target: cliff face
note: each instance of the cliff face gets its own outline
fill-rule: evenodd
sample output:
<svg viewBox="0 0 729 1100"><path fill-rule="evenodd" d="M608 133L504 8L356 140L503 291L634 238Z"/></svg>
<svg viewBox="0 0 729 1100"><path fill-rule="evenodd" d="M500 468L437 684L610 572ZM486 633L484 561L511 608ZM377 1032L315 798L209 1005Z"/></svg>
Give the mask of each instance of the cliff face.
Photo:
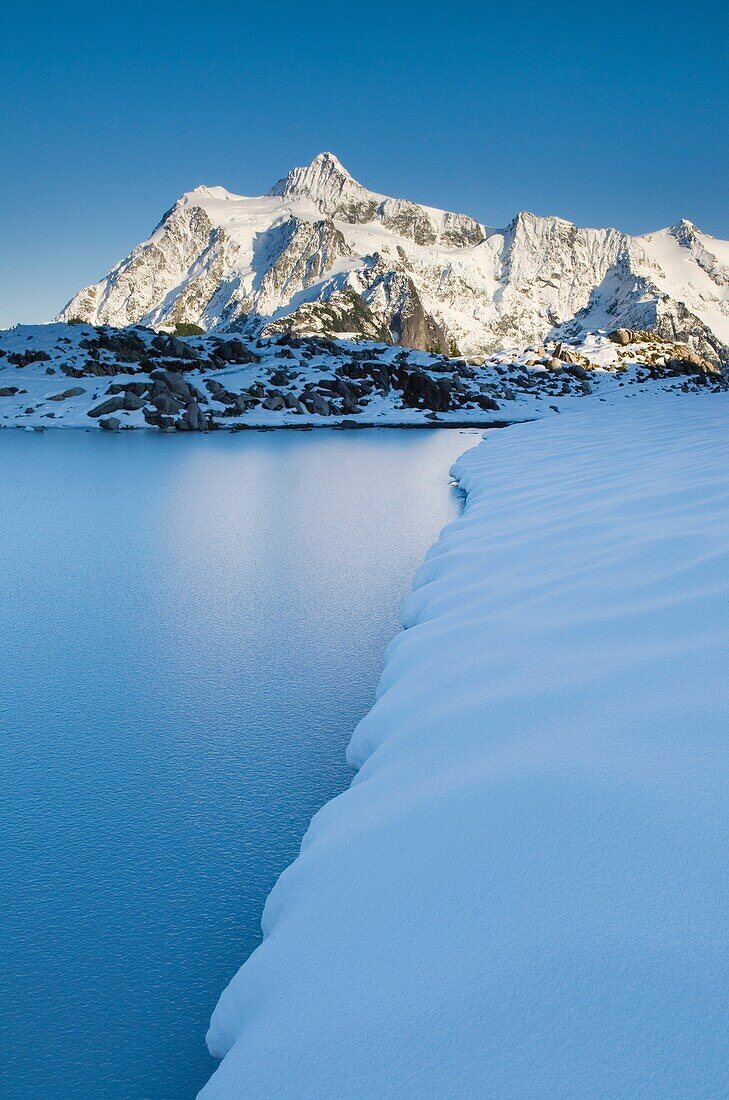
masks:
<svg viewBox="0 0 729 1100"><path fill-rule="evenodd" d="M371 192L355 181L331 153L323 153L305 167L294 169L264 197L246 199L219 188L200 187L182 196L151 235L99 283L82 289L58 316L62 320L77 318L93 324L168 326L189 321L211 331L240 331L252 336L266 331L333 334L328 319L351 324L347 335L383 338L419 349L457 347L465 354L478 355L562 335L575 335L599 328L652 328L669 338L690 342L699 353L724 362L729 356L729 243L713 239L688 222L636 239L613 229L582 229L560 218L519 213L505 230L490 229L469 218Z"/></svg>

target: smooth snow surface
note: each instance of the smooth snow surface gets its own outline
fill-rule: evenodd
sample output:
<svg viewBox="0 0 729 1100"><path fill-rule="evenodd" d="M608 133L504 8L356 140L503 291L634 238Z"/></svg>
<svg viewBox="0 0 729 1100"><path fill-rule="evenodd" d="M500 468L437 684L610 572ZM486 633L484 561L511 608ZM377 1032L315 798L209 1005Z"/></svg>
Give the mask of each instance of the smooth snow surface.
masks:
<svg viewBox="0 0 729 1100"><path fill-rule="evenodd" d="M612 408L591 403L578 412L494 432L458 461L453 471L468 495L464 516L447 527L423 564L402 616L407 629L390 645L376 705L355 732L348 758L361 769L351 788L315 815L298 858L274 887L264 914L265 939L222 996L208 1035L211 1051L226 1058L202 1094L204 1098L454 1097L543 1098L725 1097L729 1092L727 1059L729 779L726 718L729 707L729 404L724 396L636 399Z"/></svg>

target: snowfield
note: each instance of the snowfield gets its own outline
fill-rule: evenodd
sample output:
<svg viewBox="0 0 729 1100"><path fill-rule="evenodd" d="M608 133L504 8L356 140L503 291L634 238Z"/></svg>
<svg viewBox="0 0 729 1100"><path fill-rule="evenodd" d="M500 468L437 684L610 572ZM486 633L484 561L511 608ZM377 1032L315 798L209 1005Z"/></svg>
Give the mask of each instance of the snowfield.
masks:
<svg viewBox="0 0 729 1100"><path fill-rule="evenodd" d="M493 431L452 470L468 497L463 517L445 529L421 568L403 612L404 631L390 645L375 706L353 735L348 757L358 771L351 788L315 815L296 862L283 874L265 906L265 939L223 993L210 1025L208 1045L223 1060L202 1098L506 1097L510 1098L725 1097L729 1092L727 1059L729 776L726 718L729 708L729 401L725 395L653 395L608 405L591 399L561 416Z"/></svg>

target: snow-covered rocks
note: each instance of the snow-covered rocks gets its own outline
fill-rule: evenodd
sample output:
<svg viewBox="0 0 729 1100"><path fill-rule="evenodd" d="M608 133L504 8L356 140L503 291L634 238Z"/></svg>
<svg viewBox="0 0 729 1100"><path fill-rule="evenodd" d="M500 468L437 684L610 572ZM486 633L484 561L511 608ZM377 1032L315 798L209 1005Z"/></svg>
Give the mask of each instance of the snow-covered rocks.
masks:
<svg viewBox="0 0 729 1100"><path fill-rule="evenodd" d="M624 392L725 387L724 377L715 366L687 348L642 332L619 333L620 344L604 334L511 350L472 361L410 350L382 343L334 341L324 337L298 338L285 334L251 341L232 334L206 334L182 337L139 327L116 330L106 327L58 324L21 327L0 334L0 426L96 426L119 428L150 427L185 431L327 424L351 427L370 425L483 424L521 420L569 408L574 401L593 394L605 401ZM58 386L63 377L77 381L79 386ZM419 319L410 313L408 323L417 324Z"/></svg>
<svg viewBox="0 0 729 1100"><path fill-rule="evenodd" d="M353 736L348 756L359 772L351 788L316 814L296 860L280 879L265 906L264 939L221 997L209 1030L209 1047L223 1062L201 1095L204 1099L421 1097L652 1098L720 1097L729 1091L726 1059L729 796L726 653L729 643L729 406L726 396L644 396L614 406L585 401L573 414L491 432L452 471L468 495L463 517L446 528L419 572L402 616L406 629L389 648L376 704Z"/></svg>
<svg viewBox="0 0 729 1100"><path fill-rule="evenodd" d="M389 340L422 350L450 351L454 346L466 355L490 354L508 347L623 327L656 330L662 337L690 344L700 354L718 363L729 356L729 243L715 240L687 222L635 239L614 229L582 229L560 218L519 213L506 229L491 229L468 217L377 194L356 182L332 153L321 153L307 166L294 169L265 196L247 199L217 187L199 187L181 197L150 236L99 283L81 290L58 316L61 320L79 319L94 324L164 326L194 322L206 330L239 330L249 337L276 332Z"/></svg>

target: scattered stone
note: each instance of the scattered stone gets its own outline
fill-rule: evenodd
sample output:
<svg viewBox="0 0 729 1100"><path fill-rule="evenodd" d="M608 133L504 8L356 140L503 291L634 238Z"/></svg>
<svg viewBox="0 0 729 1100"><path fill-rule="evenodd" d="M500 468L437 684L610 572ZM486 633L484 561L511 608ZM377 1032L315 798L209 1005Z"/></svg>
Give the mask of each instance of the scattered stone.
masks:
<svg viewBox="0 0 729 1100"><path fill-rule="evenodd" d="M138 334L131 330L112 331L101 327L96 332L95 338L81 340L80 346L98 356L99 350L104 350L112 354L120 363L138 363L148 355L148 348L146 343ZM112 373L120 373L119 370Z"/></svg>
<svg viewBox="0 0 729 1100"><path fill-rule="evenodd" d="M227 363L247 364L254 363L259 361L259 357L255 355L238 339L233 339L227 340L222 338L214 340L215 353L220 360Z"/></svg>
<svg viewBox="0 0 729 1100"><path fill-rule="evenodd" d="M22 353L11 353L8 357L8 362L18 368L23 368L35 362L46 362L51 360L51 356L42 350L34 351L29 350Z"/></svg>
<svg viewBox="0 0 729 1100"><path fill-rule="evenodd" d="M262 406L267 409L273 411L277 411L286 407L286 404L282 396L278 395L270 395L263 401Z"/></svg>
<svg viewBox="0 0 729 1100"><path fill-rule="evenodd" d="M58 394L53 395L47 399L49 400L59 402L73 397L85 395L86 391L83 387L73 387Z"/></svg>

